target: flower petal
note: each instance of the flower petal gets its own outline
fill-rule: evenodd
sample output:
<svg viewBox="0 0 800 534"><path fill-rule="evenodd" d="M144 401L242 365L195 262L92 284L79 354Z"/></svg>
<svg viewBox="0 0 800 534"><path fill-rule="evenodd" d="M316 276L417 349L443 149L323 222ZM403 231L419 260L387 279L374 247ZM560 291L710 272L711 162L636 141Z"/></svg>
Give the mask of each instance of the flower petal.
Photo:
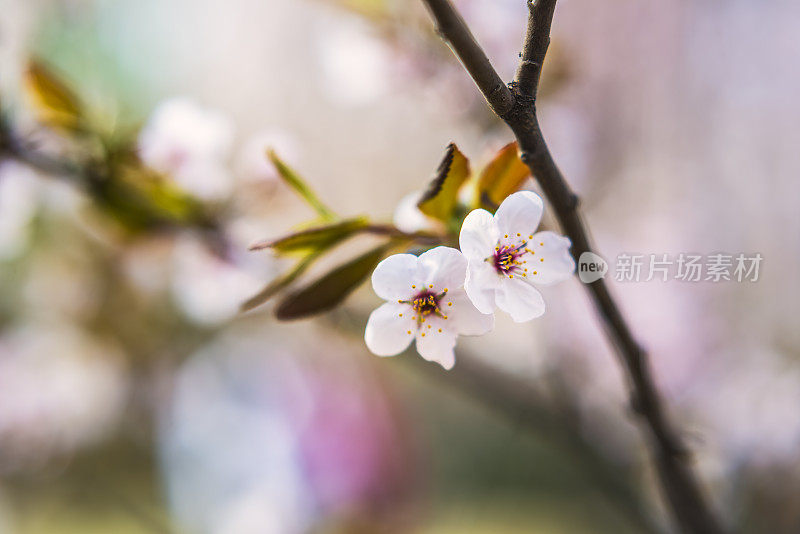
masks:
<svg viewBox="0 0 800 534"><path fill-rule="evenodd" d="M448 317L447 321L451 330L455 330L458 334L463 335L476 336L485 334L494 328L494 314L490 313L486 314L479 311L473 304L464 290L457 290L448 293L441 302L441 307L444 314Z"/></svg>
<svg viewBox="0 0 800 534"><path fill-rule="evenodd" d="M474 306L482 313L493 313L496 307L495 300L496 289L500 286L501 277L490 263L481 260L479 261L469 261L467 277L465 284L466 293Z"/></svg>
<svg viewBox="0 0 800 534"><path fill-rule="evenodd" d="M393 223L399 229L405 232L411 233L424 230L436 229L436 221L430 218L420 211L417 205L423 195L423 191L415 191L403 197L398 204L393 215Z"/></svg>
<svg viewBox="0 0 800 534"><path fill-rule="evenodd" d="M574 273L575 263L569 251L572 242L567 238L550 231L544 231L536 234L529 240L528 247L534 254L525 256L528 263L528 280L535 283L546 285L560 282L567 279Z"/></svg>
<svg viewBox="0 0 800 534"><path fill-rule="evenodd" d="M496 301L498 307L509 314L515 322L526 322L542 315L545 310L545 303L539 291L529 284L518 278L503 278L499 288L496 293Z"/></svg>
<svg viewBox="0 0 800 534"><path fill-rule="evenodd" d="M414 291L410 286L416 283L417 257L411 254L396 254L385 259L377 265L372 275L372 282L375 293L380 297L391 302L399 300L409 300Z"/></svg>
<svg viewBox="0 0 800 534"><path fill-rule="evenodd" d="M487 211L483 209L477 209L470 212L465 219L462 225L460 233L459 243L461 250L469 259L482 260L492 255L498 240L498 231L495 224L493 216Z"/></svg>
<svg viewBox="0 0 800 534"><path fill-rule="evenodd" d="M437 292L441 292L446 288L450 290L463 287L466 278L467 266L467 259L461 252L453 248L440 246L431 249L419 256L417 274L419 280L427 287L432 285L432 289Z"/></svg>
<svg viewBox="0 0 800 534"><path fill-rule="evenodd" d="M500 235L513 235L520 233L526 236L534 233L540 222L543 211L543 202L540 196L530 191L520 191L509 196L503 201L496 212L494 219Z"/></svg>
<svg viewBox="0 0 800 534"><path fill-rule="evenodd" d="M412 311L410 306L403 304L389 302L384 304L372 312L368 320L365 330L365 339L368 349L373 353L379 356L392 356L398 354L406 349L414 338L414 334L417 328L416 323L412 318Z"/></svg>
<svg viewBox="0 0 800 534"><path fill-rule="evenodd" d="M436 317L428 324L426 323L416 336L416 347L419 354L426 360L436 362L446 369L451 369L455 362L454 348L456 343L457 334L443 325L446 321Z"/></svg>

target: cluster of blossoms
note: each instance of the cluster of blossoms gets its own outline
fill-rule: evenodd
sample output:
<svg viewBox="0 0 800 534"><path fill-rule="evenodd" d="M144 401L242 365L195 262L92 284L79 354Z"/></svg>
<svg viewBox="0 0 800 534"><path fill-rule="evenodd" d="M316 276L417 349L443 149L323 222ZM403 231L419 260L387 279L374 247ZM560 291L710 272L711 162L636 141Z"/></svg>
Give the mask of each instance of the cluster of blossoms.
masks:
<svg viewBox="0 0 800 534"><path fill-rule="evenodd" d="M449 370L455 363L454 349L458 335L484 335L494 327L494 312L498 308L509 314L515 322L525 322L540 316L545 312L544 300L534 285L548 285L565 280L573 273L575 264L569 252L570 240L549 231L536 232L543 212L543 201L534 192L522 191L511 195L504 200L494 215L483 209L475 209L464 219L459 238L460 250L442 246L431 249L417 257L411 254L399 254L388 257L377 266L372 277L373 288L378 296L388 301L370 315L365 332L365 340L370 351L379 356L391 356L401 353L415 340L418 353L426 360L437 362Z"/></svg>

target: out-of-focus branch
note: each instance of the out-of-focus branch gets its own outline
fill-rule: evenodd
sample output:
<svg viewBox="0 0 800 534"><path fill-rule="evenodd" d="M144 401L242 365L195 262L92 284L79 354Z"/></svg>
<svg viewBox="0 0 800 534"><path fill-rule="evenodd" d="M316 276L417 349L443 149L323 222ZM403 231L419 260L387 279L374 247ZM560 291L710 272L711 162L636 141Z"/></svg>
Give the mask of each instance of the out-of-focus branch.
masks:
<svg viewBox="0 0 800 534"><path fill-rule="evenodd" d="M619 509L640 533L658 533L652 521L646 516L641 498L636 494L630 484L620 477L620 470L582 438L578 422L571 418L563 409L547 399L524 382L481 362L473 356L460 351L458 357L458 363L452 370L446 371L415 356L404 358L404 362L425 375L436 373L438 383L443 383L472 400L476 401L542 439L551 443L569 455L575 465L603 495L607 501Z"/></svg>
<svg viewBox="0 0 800 534"><path fill-rule="evenodd" d="M0 116L0 157L10 157L50 176L63 178L67 177L71 178L81 173L81 169L77 166L65 161L47 155L27 146L25 142L18 138L5 118Z"/></svg>
<svg viewBox="0 0 800 534"><path fill-rule="evenodd" d="M50 178L63 180L90 196L97 205L101 206L110 199L106 188L115 178L114 173L106 168L103 161L74 161L69 158L51 155L39 149L16 133L6 117L0 115L0 160L10 159L26 165ZM229 260L231 249L228 237L217 219L205 211L185 220L171 216L168 212L162 212L157 204L139 206L146 209L147 227L154 232L188 230L196 232L211 252L223 260ZM131 201L124 192L117 191L118 199L127 202Z"/></svg>
<svg viewBox="0 0 800 534"><path fill-rule="evenodd" d="M499 77L466 25L449 0L422 0L428 7L443 37L455 51L493 108L514 133L519 144L522 159L528 166L550 202L563 229L572 241L572 253L576 260L584 253L591 250L588 235L578 210L578 198L572 191L555 163L542 135L535 112L535 96L542 65L549 43L549 30L557 0L529 1L528 29L517 79L510 87L513 97L510 104L504 96L501 106L496 95L502 93L486 82ZM690 465L690 460L672 423L668 420L654 384L645 353L636 340L604 282L600 280L586 286L602 318L610 339L616 347L631 388L631 403L647 432L662 489L677 524L683 531L695 534L720 534L723 528L712 512Z"/></svg>
<svg viewBox="0 0 800 534"><path fill-rule="evenodd" d="M382 224L372 224L364 228L364 232L369 234L404 239L423 244L436 245L440 244L448 238L446 236L433 233L420 231L416 232L405 232L392 225Z"/></svg>
<svg viewBox="0 0 800 534"><path fill-rule="evenodd" d="M654 534L660 531L646 512L643 500L630 481L620 474L620 467L604 456L585 439L578 417L571 406L544 392L530 387L529 383L483 362L468 350L458 349L457 364L450 371L419 358L412 349L392 359L423 377L444 385L465 399L500 416L520 430L538 438L568 455L575 467L600 495L602 499L621 513L637 532ZM366 316L357 308L349 308L344 311L326 316L329 325L339 332L362 335Z"/></svg>

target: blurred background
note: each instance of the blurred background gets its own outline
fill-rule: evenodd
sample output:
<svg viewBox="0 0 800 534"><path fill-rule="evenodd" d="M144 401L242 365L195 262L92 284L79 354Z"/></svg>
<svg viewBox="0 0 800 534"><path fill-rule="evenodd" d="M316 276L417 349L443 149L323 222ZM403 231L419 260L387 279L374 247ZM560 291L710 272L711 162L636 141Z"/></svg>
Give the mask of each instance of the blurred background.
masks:
<svg viewBox="0 0 800 534"><path fill-rule="evenodd" d="M331 315L279 324L266 306L241 315L239 305L292 265L287 259L246 249L255 241L282 236L314 214L283 184L263 153L271 146L339 213L390 222L401 198L424 187L449 141L455 141L477 169L511 139L437 35L419 2L379 0L0 0L0 95L5 127L19 144L0 153L0 533L425 533L612 533L670 531L614 356L577 279L544 290L548 314L521 327L499 314L496 331L479 339L461 338L457 367L450 375L410 353L384 360L368 354L362 338L366 314L379 303L367 284ZM543 130L558 163L579 194L600 253L612 263L618 254L762 254L758 282L611 282L626 315L651 356L657 381L725 520L745 532L800 532L800 339L797 325L800 261L800 157L800 40L797 33L800 3L777 0L676 0L669 2L564 0L558 5L539 107ZM505 80L513 77L525 26L524 0L458 0L458 5ZM38 115L24 76L32 58L80 97L82 119ZM128 190L95 178L112 168L132 188L157 171L170 189L148 189L141 197L159 207L150 218L130 206ZM523 388L529 411L485 401L500 378ZM335 254L309 269L312 276L337 263ZM465 388L462 368L487 380ZM92 167L99 152L109 168Z"/></svg>

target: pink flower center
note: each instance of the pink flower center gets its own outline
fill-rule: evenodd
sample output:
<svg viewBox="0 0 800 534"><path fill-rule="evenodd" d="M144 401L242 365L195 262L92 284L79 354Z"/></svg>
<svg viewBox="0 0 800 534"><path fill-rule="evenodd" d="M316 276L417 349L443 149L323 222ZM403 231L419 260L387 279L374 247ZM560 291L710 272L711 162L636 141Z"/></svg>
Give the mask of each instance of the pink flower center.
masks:
<svg viewBox="0 0 800 534"><path fill-rule="evenodd" d="M439 301L444 295L444 293L438 295L430 291L426 290L417 294L411 302L412 307L419 316L424 317L433 314L442 315L439 305Z"/></svg>
<svg viewBox="0 0 800 534"><path fill-rule="evenodd" d="M507 244L500 246L499 244L495 249L494 257L487 258L487 261L492 261L495 268L498 273L504 275L511 275L522 272L522 264L525 262L521 259L526 251L527 242L523 242L519 245Z"/></svg>

